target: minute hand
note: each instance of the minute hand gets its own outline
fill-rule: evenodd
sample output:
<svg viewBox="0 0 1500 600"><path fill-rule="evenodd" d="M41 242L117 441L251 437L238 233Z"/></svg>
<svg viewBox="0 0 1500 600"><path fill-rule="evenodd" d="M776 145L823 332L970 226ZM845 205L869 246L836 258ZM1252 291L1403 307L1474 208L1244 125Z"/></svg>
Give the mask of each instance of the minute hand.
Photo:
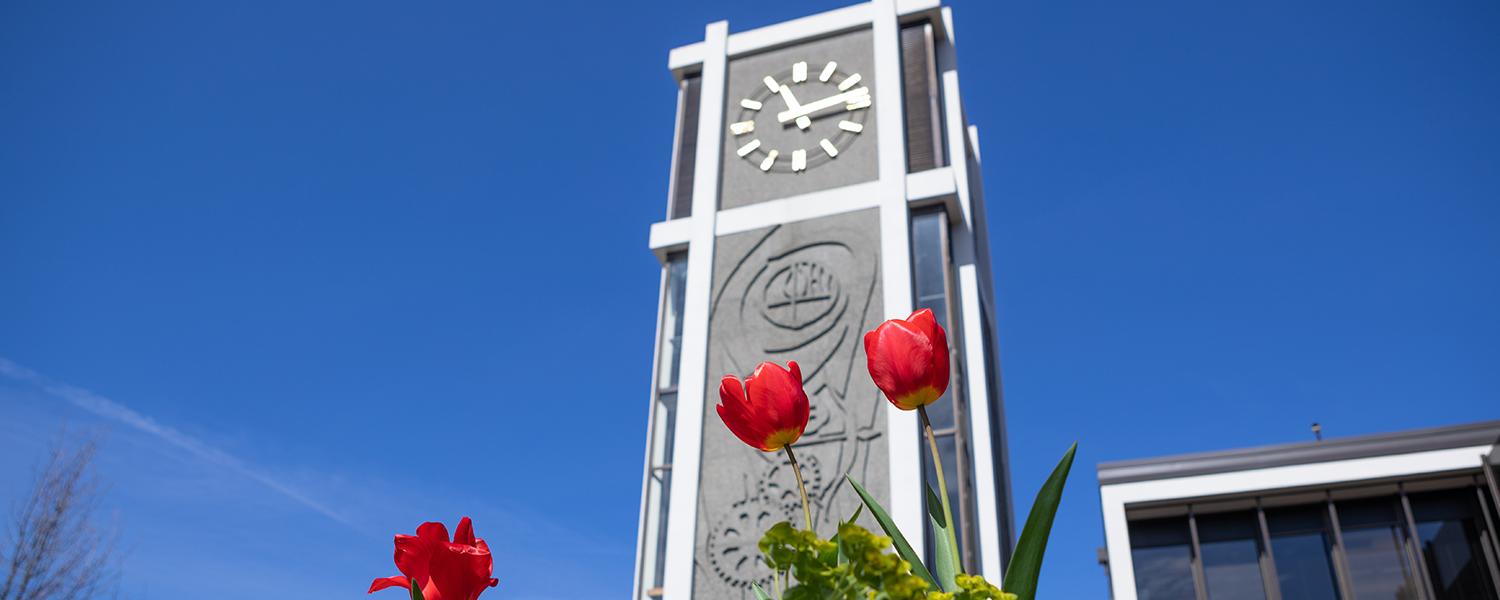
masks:
<svg viewBox="0 0 1500 600"><path fill-rule="evenodd" d="M869 95L868 87L861 87L826 98L799 106L788 110L777 113L777 118L780 123L787 123L801 116L809 115L813 113L845 102L851 99Z"/></svg>

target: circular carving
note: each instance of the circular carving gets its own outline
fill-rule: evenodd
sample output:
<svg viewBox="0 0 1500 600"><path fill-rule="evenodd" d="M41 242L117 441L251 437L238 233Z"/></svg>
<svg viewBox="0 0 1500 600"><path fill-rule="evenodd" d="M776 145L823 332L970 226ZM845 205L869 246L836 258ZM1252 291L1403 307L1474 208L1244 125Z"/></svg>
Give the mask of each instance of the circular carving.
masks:
<svg viewBox="0 0 1500 600"><path fill-rule="evenodd" d="M752 581L758 583L765 589L770 583L769 569L765 566L758 547L758 542L763 533L777 522L789 520L782 508L766 502L763 497L757 496L734 503L713 528L707 538L707 552L711 568L716 576L724 583L735 588L748 589Z"/></svg>
<svg viewBox="0 0 1500 600"><path fill-rule="evenodd" d="M802 500L789 462L778 462L771 465L762 475L760 494L783 511L796 517L792 522L795 527L802 528ZM816 521L819 517L822 507L820 502L826 483L821 462L815 453L798 453L800 465L811 504L810 508Z"/></svg>
<svg viewBox="0 0 1500 600"><path fill-rule="evenodd" d="M807 260L789 261L768 278L762 290L762 312L767 322L785 329L802 329L819 321L830 314L837 305L840 298L840 285L833 272L820 263Z"/></svg>

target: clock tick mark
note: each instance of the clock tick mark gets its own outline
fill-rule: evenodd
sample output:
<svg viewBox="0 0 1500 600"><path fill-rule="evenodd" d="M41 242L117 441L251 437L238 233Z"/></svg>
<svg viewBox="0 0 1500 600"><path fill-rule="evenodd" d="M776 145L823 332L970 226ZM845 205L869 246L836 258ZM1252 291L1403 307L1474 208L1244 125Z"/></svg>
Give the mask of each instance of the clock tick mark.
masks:
<svg viewBox="0 0 1500 600"><path fill-rule="evenodd" d="M828 139L824 138L819 143L821 147L830 158L835 158L838 154L838 149Z"/></svg>
<svg viewBox="0 0 1500 600"><path fill-rule="evenodd" d="M731 132L735 135L742 135L753 132L755 128L755 122L751 120L749 121L737 122L730 125Z"/></svg>
<svg viewBox="0 0 1500 600"><path fill-rule="evenodd" d="M840 129L854 133L859 133L864 129L862 124L846 120L841 120L838 125Z"/></svg>
<svg viewBox="0 0 1500 600"><path fill-rule="evenodd" d="M794 172L799 172L806 169L806 151L803 149L798 149L792 152L792 168Z"/></svg>
<svg viewBox="0 0 1500 600"><path fill-rule="evenodd" d="M761 146L761 142L757 139L752 139L751 141L740 147L737 151L738 157L744 157L746 156Z"/></svg>
<svg viewBox="0 0 1500 600"><path fill-rule="evenodd" d="M769 76L765 76L763 79L763 83L768 87L771 93L775 94L780 92L780 85L776 80Z"/></svg>
<svg viewBox="0 0 1500 600"><path fill-rule="evenodd" d="M848 77L838 84L838 89L841 91L846 91L858 83L861 79L861 74L856 73Z"/></svg>
<svg viewBox="0 0 1500 600"><path fill-rule="evenodd" d="M793 65L793 73L792 78L793 82L801 83L807 80L807 63L803 60L802 62L798 62Z"/></svg>
<svg viewBox="0 0 1500 600"><path fill-rule="evenodd" d="M763 106L761 102L747 98L740 101L740 106L746 109L759 111Z"/></svg>
<svg viewBox="0 0 1500 600"><path fill-rule="evenodd" d="M819 75L819 82L827 82L837 69L837 61L829 61Z"/></svg>
<svg viewBox="0 0 1500 600"><path fill-rule="evenodd" d="M779 154L777 150L773 149L769 151L767 156L760 164L760 169L763 171L769 171Z"/></svg>

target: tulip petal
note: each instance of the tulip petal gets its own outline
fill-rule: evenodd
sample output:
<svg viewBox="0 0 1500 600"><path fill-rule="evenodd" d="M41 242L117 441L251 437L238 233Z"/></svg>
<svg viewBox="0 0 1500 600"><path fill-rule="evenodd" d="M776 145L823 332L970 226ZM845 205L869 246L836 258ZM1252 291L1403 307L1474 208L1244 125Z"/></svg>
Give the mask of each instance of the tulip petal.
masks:
<svg viewBox="0 0 1500 600"><path fill-rule="evenodd" d="M727 375L722 378L719 390L720 402L716 407L716 411L729 429L743 440L744 436L741 433L747 425L746 420L747 409L744 388L739 379L731 375Z"/></svg>
<svg viewBox="0 0 1500 600"><path fill-rule="evenodd" d="M492 558L489 552L480 550L475 547L454 544L447 547L434 558L432 576L429 585L444 593L444 600L474 600L486 587L492 587L491 579Z"/></svg>
<svg viewBox="0 0 1500 600"><path fill-rule="evenodd" d="M465 515L461 520L454 532L453 539L453 544L475 545L475 537L473 531L471 519Z"/></svg>
<svg viewBox="0 0 1500 600"><path fill-rule="evenodd" d="M912 314L908 319L918 331L925 332L934 350L933 359L933 369L931 370L929 384L936 390L939 397L947 389L950 375L949 348L945 331L942 326L937 323L933 312L929 309L924 308Z"/></svg>
<svg viewBox="0 0 1500 600"><path fill-rule="evenodd" d="M728 405L721 404L716 407L717 412L727 427L735 436L748 445L763 450L767 450L764 446L765 436L758 432L749 417L741 411L737 411Z"/></svg>
<svg viewBox="0 0 1500 600"><path fill-rule="evenodd" d="M428 540L417 536L407 535L395 535L394 561L398 569L403 575L420 582L428 579L430 559L433 553L436 544Z"/></svg>
<svg viewBox="0 0 1500 600"><path fill-rule="evenodd" d="M394 577L378 578L373 581L367 593L372 593L384 589L392 587L399 587L403 589L409 589L410 585L410 580L404 576L392 576Z"/></svg>
<svg viewBox="0 0 1500 600"><path fill-rule="evenodd" d="M748 445L767 452L774 451L797 440L806 428L810 410L806 393L802 387L800 367L792 360L786 369L772 362L761 362L751 375L742 382L733 375L726 376L721 380L720 393L721 403L715 408L721 419L733 434Z"/></svg>
<svg viewBox="0 0 1500 600"><path fill-rule="evenodd" d="M424 523L417 528L417 535L395 535L395 561L403 576L377 579L372 584L371 591L399 586L408 589L415 584L427 600L476 600L484 589L498 585L498 581L493 576L493 558L485 541L474 536L472 520L464 516L456 528L456 543L449 541L448 531L442 523L432 522Z"/></svg>
<svg viewBox="0 0 1500 600"><path fill-rule="evenodd" d="M445 544L450 542L450 539L447 527L440 522L425 522L417 528L417 536L429 541L440 542Z"/></svg>
<svg viewBox="0 0 1500 600"><path fill-rule="evenodd" d="M932 363L932 349L930 340L905 322L893 320L887 322L865 336L865 342L870 372L875 384L889 395L902 395L905 391L918 385L926 379L926 367Z"/></svg>
<svg viewBox="0 0 1500 600"><path fill-rule="evenodd" d="M929 310L924 309L915 313L907 320L894 319L887 321L874 330L867 333L864 340L869 370L873 380L891 402L903 410L911 410L935 401L947 388L949 381L949 362L946 335Z"/></svg>
<svg viewBox="0 0 1500 600"><path fill-rule="evenodd" d="M719 390L721 402L726 405L731 405L743 408L747 403L744 385L738 378L732 375L725 375L721 381L721 385Z"/></svg>

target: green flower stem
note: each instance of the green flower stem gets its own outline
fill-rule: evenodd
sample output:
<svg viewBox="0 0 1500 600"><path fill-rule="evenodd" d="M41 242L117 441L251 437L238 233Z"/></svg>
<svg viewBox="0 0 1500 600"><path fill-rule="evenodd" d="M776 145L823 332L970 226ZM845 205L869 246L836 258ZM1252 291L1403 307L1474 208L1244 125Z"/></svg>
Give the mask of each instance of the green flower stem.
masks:
<svg viewBox="0 0 1500 600"><path fill-rule="evenodd" d="M793 452L791 444L787 444L784 449L791 463L802 499L803 509L806 528L809 531L813 531L813 527L810 512L808 495L806 491L801 471Z"/></svg>
<svg viewBox="0 0 1500 600"><path fill-rule="evenodd" d="M918 410L929 445L937 477L943 515L948 527L955 534L948 536L951 553L954 559L956 572L963 574L963 570L956 541L958 528L954 522L950 505L948 492L946 488L946 481L933 427L924 406L919 406Z"/></svg>

